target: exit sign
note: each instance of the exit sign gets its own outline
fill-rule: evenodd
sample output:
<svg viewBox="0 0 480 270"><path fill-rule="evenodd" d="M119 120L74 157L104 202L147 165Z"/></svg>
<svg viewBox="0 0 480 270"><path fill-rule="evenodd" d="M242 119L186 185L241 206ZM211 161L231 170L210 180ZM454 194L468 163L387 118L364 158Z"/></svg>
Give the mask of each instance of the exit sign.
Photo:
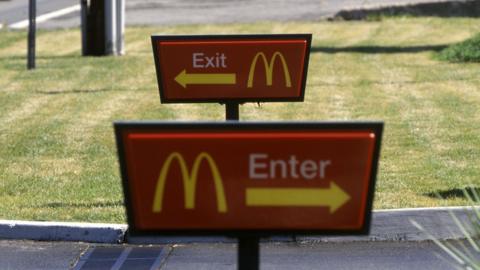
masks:
<svg viewBox="0 0 480 270"><path fill-rule="evenodd" d="M283 101L303 101L311 42L311 34L296 34L294 35L227 35L205 36L152 36L152 42L159 89L162 103L209 102L225 102L229 101L244 102Z"/></svg>

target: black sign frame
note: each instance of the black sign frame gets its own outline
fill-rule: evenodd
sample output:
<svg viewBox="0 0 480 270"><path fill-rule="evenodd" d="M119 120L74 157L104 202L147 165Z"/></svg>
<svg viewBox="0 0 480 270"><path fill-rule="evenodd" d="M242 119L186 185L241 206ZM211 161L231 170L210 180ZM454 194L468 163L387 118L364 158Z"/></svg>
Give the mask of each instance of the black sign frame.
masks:
<svg viewBox="0 0 480 270"><path fill-rule="evenodd" d="M370 230L371 216L373 204L376 179L380 155L380 151L383 129L383 122L271 122L199 122L192 123L186 122L181 123L167 122L115 122L114 127L125 202L127 219L129 227L128 231L131 236L156 236L160 235L169 236L218 236L241 237L264 237L278 235L368 235ZM242 130L264 130L284 132L285 131L316 131L320 130L331 131L367 131L375 133L375 143L369 182L369 187L367 195L367 202L364 215L364 222L360 229L336 230L262 230L258 229L246 230L207 230L203 229L173 230L143 230L136 228L134 220L134 209L132 206L132 199L129 190L126 157L123 136L129 132L135 131L150 132L160 132L163 130L193 131L200 130L217 130L221 131Z"/></svg>
<svg viewBox="0 0 480 270"><path fill-rule="evenodd" d="M155 65L158 86L160 98L160 103L164 104L185 103L220 103L222 104L234 102L240 104L250 102L302 102L304 101L309 61L309 58L311 50L312 34L275 34L265 35L260 34L256 35L152 35L151 40ZM294 40L303 39L307 42L301 83L300 94L298 97L256 98L208 98L183 99L179 100L175 99L168 99L163 90L163 86L162 69L160 63L161 56L158 49L159 45L159 42L174 41L188 41L197 42L201 40L204 41L215 41L228 40L248 41L257 40Z"/></svg>

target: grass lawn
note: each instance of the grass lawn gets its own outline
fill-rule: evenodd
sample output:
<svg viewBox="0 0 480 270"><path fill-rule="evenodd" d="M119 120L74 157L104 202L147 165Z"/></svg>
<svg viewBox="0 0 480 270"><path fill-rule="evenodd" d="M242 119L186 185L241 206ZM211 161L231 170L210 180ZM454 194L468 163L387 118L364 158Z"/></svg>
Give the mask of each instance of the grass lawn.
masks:
<svg viewBox="0 0 480 270"><path fill-rule="evenodd" d="M374 205L376 209L454 205L467 205L467 200L459 194L459 189L467 185L480 186L480 64L447 63L434 60L431 54L447 45L467 39L480 31L480 19L393 18L375 22L261 23L256 24L208 25L146 28L128 28L126 34L126 56L96 58L80 56L80 30L40 31L37 40L37 70L26 71L26 32L0 32L0 219L54 220L125 223L122 192L112 125L113 120L205 120L224 121L224 108L218 104L160 105L150 41L150 34L196 34L313 33L313 40L305 103L288 103L248 104L241 107L241 120L384 120L385 129ZM448 197L445 201L434 197L436 191Z"/></svg>

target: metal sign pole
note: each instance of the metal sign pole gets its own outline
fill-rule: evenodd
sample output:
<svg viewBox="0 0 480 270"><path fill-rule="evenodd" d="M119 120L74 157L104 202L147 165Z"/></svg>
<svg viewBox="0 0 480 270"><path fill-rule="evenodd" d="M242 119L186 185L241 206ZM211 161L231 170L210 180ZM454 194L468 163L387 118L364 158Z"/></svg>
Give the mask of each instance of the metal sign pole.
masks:
<svg viewBox="0 0 480 270"><path fill-rule="evenodd" d="M238 237L238 247L237 264L239 270L259 270L259 237L247 237ZM226 114L226 121L239 121L239 102L225 102Z"/></svg>
<svg viewBox="0 0 480 270"><path fill-rule="evenodd" d="M34 69L35 67L35 46L36 24L36 0L29 0L29 24L28 41L28 45L27 68L30 69Z"/></svg>
<svg viewBox="0 0 480 270"><path fill-rule="evenodd" d="M243 237L238 237L238 248L237 246L238 251L237 260L238 270L259 270L259 237L247 236ZM225 102L226 114L226 121L239 121L239 102Z"/></svg>
<svg viewBox="0 0 480 270"><path fill-rule="evenodd" d="M87 56L89 51L87 47L88 45L88 25L87 27L88 19L88 0L82 0L80 1L81 5L81 29L82 49L82 56Z"/></svg>
<svg viewBox="0 0 480 270"><path fill-rule="evenodd" d="M106 0L105 3L105 42L106 46L105 55L117 55L117 27L116 23L118 22L116 17L117 13L116 11L117 7L116 8L117 1L113 0Z"/></svg>
<svg viewBox="0 0 480 270"><path fill-rule="evenodd" d="M116 26L116 47L117 45L116 51L117 55L124 55L125 53L124 39L125 33L125 0L115 0L117 1L116 6L116 21L117 19Z"/></svg>

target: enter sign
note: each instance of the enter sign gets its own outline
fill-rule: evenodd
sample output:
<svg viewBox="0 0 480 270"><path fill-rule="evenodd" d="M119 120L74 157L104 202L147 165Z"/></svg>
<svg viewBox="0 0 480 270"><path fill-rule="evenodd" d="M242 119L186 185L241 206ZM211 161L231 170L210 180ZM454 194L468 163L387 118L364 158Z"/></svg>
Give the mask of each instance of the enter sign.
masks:
<svg viewBox="0 0 480 270"><path fill-rule="evenodd" d="M116 123L115 127L125 194L130 234L189 234L236 235L244 233L264 235L281 233L318 234L368 234L383 124L378 122L362 123L167 123L161 122L141 123Z"/></svg>

